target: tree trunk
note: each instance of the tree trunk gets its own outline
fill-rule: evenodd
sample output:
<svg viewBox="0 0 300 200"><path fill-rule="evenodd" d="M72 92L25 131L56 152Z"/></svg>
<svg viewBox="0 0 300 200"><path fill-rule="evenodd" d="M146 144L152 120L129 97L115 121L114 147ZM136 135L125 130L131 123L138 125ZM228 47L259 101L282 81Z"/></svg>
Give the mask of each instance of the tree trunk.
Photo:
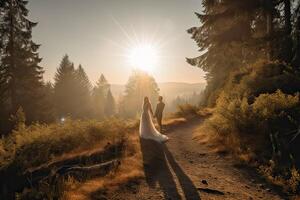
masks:
<svg viewBox="0 0 300 200"><path fill-rule="evenodd" d="M289 0L284 0L284 9L285 27L285 38L282 51L283 51L283 59L286 63L290 63L292 59L292 41L291 34L292 30L291 17L291 1Z"/></svg>
<svg viewBox="0 0 300 200"><path fill-rule="evenodd" d="M273 38L273 1L271 0L267 0L266 3L266 18L267 34L266 33L268 40L267 38L268 54L268 59L269 61L273 60L274 55L273 50L272 40Z"/></svg>
<svg viewBox="0 0 300 200"><path fill-rule="evenodd" d="M296 22L296 42L295 55L293 61L293 66L298 68L299 70L300 68L300 15L299 15Z"/></svg>
<svg viewBox="0 0 300 200"><path fill-rule="evenodd" d="M284 6L285 20L285 30L288 35L290 35L292 30L291 19L291 1L289 0L284 0L284 4L285 8Z"/></svg>
<svg viewBox="0 0 300 200"><path fill-rule="evenodd" d="M14 31L14 23L15 25L14 15L13 0L10 0L9 4L9 14L10 22L9 27L10 31L9 38L9 44L8 49L10 56L9 66L10 70L9 69L11 78L9 86L10 88L10 99L12 107L12 110L11 110L13 114L17 111L18 107L17 109L16 89L16 82L14 72L16 71L15 56L15 46L14 42L15 38Z"/></svg>

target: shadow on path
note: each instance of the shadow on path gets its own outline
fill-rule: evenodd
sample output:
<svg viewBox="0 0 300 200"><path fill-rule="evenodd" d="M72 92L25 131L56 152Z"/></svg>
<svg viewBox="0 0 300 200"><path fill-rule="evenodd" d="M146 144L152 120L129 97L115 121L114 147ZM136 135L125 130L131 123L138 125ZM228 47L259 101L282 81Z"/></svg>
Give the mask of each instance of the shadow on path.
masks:
<svg viewBox="0 0 300 200"><path fill-rule="evenodd" d="M171 172L171 168L177 177L180 185L184 194L185 198L191 200L200 200L200 197L196 187L195 187L193 183L180 167L169 150L166 145L157 142L152 140L141 139L141 147L143 158L144 171L147 182L150 187L154 187L156 183L158 183L164 194L165 199L179 200L182 199L178 192L174 178ZM170 168L168 165L169 162Z"/></svg>

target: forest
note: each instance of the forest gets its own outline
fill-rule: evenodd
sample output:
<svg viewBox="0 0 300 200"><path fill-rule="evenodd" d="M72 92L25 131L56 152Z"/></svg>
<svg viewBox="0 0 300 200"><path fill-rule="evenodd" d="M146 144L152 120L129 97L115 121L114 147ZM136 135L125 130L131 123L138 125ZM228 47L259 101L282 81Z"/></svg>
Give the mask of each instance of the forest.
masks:
<svg viewBox="0 0 300 200"><path fill-rule="evenodd" d="M258 168L268 178L284 187L292 186L287 190L299 191L299 175L297 171L300 165L299 139L300 99L299 101L300 81L300 1L286 0L248 0L244 1L226 0L222 1L206 0L202 3L204 8L203 13L195 13L201 23L199 27L193 27L187 31L196 42L201 53L199 57L186 59L190 64L205 70L206 74L207 85L201 105L214 108L213 116L206 121L203 128L217 134L217 138L223 137L222 142L240 157Z"/></svg>
<svg viewBox="0 0 300 200"><path fill-rule="evenodd" d="M17 198L15 191L21 191L28 186L21 173L27 173L30 168L37 167L63 155L75 151L85 151L89 149L94 149L97 144L103 147L106 142L117 148L124 143L123 138L134 126L122 119L129 118L135 119L140 110L142 98L147 95L155 102L159 94L159 89L153 77L142 71L134 71L128 81L124 94L118 103L112 94L109 82L100 72L98 81L93 85L90 81L82 65L75 66L67 54L62 57L52 82L46 82L43 77L45 70L40 64L42 59L39 55L39 44L35 43L32 34L33 29L39 24L29 19L28 1L22 0L6 0L0 2L0 114L0 171L1 199ZM16 179L19 183L10 183L6 181ZM52 194L48 192L48 198L53 198ZM120 155L111 155L112 159ZM36 154L35 159L31 159L33 154ZM34 197L21 197L30 199ZM11 179L6 179L7 175Z"/></svg>
<svg viewBox="0 0 300 200"><path fill-rule="evenodd" d="M75 193L74 185L84 184L88 180L100 176L94 174L97 170L104 173L100 177L107 177L95 195L107 195L101 193L103 188L134 184L147 175L145 169L143 145L137 138L142 99L147 95L151 102L156 102L161 92L155 79L151 74L140 70L133 71L126 84L124 93L117 99L113 95L108 79L100 71L98 82L92 84L82 65L73 63L68 54L62 56L52 82L46 82L43 76L45 70L41 64L42 59L39 54L39 46L31 35L38 23L30 20L27 0L0 0L0 190L0 199L72 199L66 191ZM178 97L172 101L170 110L177 111L166 124L167 130L180 130L181 123L193 124L196 120L198 128L191 132L196 132L193 139L207 134L211 143L223 148L243 164L252 168L269 183L276 186L283 197L296 197L300 191L300 61L300 2L296 0L199 0L203 6L195 14L199 22L198 26L190 28L187 32L198 47L198 56L194 58L186 58L187 63L204 71L207 84L203 93L195 93L189 97ZM166 190L160 199L168 199ZM106 170L117 170L115 176ZM167 158L168 151L162 150ZM201 117L201 122L195 119ZM197 194L194 199L200 199ZM171 143L172 149L176 147ZM123 166L117 171L119 165ZM193 164L193 160L188 163Z"/></svg>

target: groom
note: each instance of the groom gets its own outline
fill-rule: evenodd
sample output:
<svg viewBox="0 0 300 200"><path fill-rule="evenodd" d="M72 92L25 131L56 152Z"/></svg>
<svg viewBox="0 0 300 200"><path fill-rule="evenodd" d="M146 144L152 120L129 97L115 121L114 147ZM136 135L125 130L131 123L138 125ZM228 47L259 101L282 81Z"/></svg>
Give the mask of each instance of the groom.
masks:
<svg viewBox="0 0 300 200"><path fill-rule="evenodd" d="M159 126L159 131L162 132L162 122L163 112L165 105L163 102L163 97L161 96L159 96L158 101L159 101L156 107L155 113L154 116L157 120L157 122Z"/></svg>

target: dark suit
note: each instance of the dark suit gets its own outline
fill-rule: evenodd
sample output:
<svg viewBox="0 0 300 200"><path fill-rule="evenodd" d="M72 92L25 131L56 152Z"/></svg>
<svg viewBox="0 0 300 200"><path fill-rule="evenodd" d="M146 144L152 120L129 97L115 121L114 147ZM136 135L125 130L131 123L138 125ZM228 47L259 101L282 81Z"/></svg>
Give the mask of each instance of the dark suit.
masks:
<svg viewBox="0 0 300 200"><path fill-rule="evenodd" d="M156 117L158 125L159 125L160 133L162 130L162 122L163 112L165 105L163 102L159 102L156 107L156 108L155 112L154 117Z"/></svg>

